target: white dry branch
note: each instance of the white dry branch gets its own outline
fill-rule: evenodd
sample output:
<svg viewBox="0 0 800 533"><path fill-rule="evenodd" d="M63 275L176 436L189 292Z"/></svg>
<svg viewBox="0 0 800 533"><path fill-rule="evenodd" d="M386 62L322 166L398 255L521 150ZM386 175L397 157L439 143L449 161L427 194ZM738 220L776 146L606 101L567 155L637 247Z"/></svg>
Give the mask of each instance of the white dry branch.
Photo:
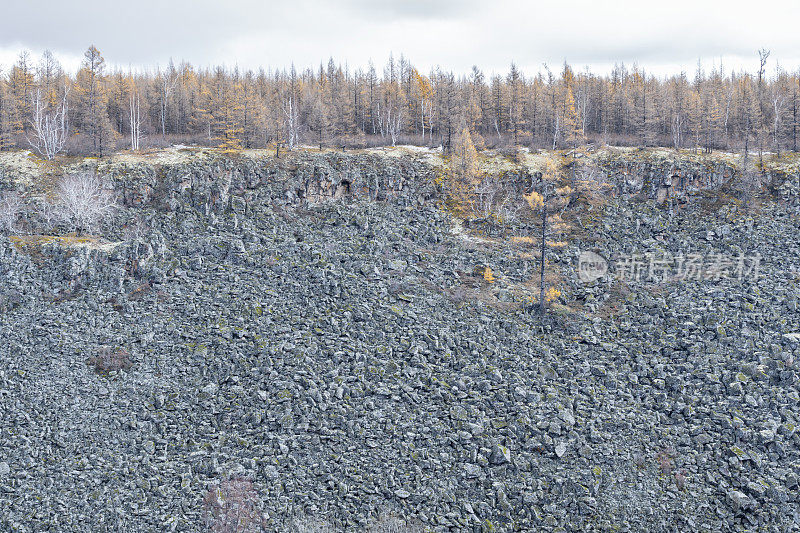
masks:
<svg viewBox="0 0 800 533"><path fill-rule="evenodd" d="M22 210L22 199L19 194L12 192L8 192L4 194L0 194L0 232L9 233L15 230L20 211Z"/></svg>
<svg viewBox="0 0 800 533"><path fill-rule="evenodd" d="M61 220L72 224L80 231L91 231L99 223L112 214L116 206L116 196L105 180L93 172L81 172L76 174L68 175L62 178L58 185L57 193L59 213Z"/></svg>
<svg viewBox="0 0 800 533"><path fill-rule="evenodd" d="M513 223L517 220L519 211L523 208L523 202L517 197L515 197L511 194L506 194L503 199L495 210L500 221L504 225L508 225Z"/></svg>
<svg viewBox="0 0 800 533"><path fill-rule="evenodd" d="M432 124L432 116L431 109L433 106L434 101L430 98L426 99L424 94L420 94L420 113L421 137L424 144L425 136L425 132L426 116L428 123ZM431 125L431 133L433 129Z"/></svg>
<svg viewBox="0 0 800 533"><path fill-rule="evenodd" d="M32 98L32 111L33 115L31 120L32 136L27 137L29 144L44 158L51 160L64 149L68 134L68 89L65 88L63 96L60 102L51 108L42 100L41 92L38 88Z"/></svg>
<svg viewBox="0 0 800 533"><path fill-rule="evenodd" d="M50 201L46 198L41 198L34 202L34 210L38 215L39 219L43 225L44 231L47 232L51 231L60 218L59 210L60 210L59 206Z"/></svg>
<svg viewBox="0 0 800 533"><path fill-rule="evenodd" d="M392 107L390 106L387 111L387 126L391 138L392 146L396 146L396 142L402 126L403 120L403 110L399 109L392 115Z"/></svg>
<svg viewBox="0 0 800 533"><path fill-rule="evenodd" d="M286 141L289 150L293 150L296 145L298 140L300 119L297 107L292 96L288 96L283 103L284 125L286 132Z"/></svg>
<svg viewBox="0 0 800 533"><path fill-rule="evenodd" d="M495 203L495 198L498 194L501 188L499 181L494 176L487 176L478 183L474 185L474 189L471 205L474 216L480 219L487 219L491 217L493 211L493 207Z"/></svg>
<svg viewBox="0 0 800 533"><path fill-rule="evenodd" d="M520 198L504 187L502 182L495 176L487 176L474 186L470 201L473 216L478 219L486 220L493 219L503 224L507 224L514 221L522 207Z"/></svg>
<svg viewBox="0 0 800 533"><path fill-rule="evenodd" d="M171 95L177 85L178 81L177 75L172 67L169 72L165 75L158 74L159 82L159 116L161 128L162 138L165 138L166 134L166 123L168 107L168 102ZM138 93L137 95L137 108L138 106Z"/></svg>
<svg viewBox="0 0 800 533"><path fill-rule="evenodd" d="M682 146L682 137L685 123L684 116L681 112L676 112L671 122L671 130L673 143L673 147L678 151Z"/></svg>
<svg viewBox="0 0 800 533"><path fill-rule="evenodd" d="M140 149L141 135L141 128L142 122L140 106L140 96L138 91L132 92L129 98L129 114L130 126L131 150L136 151Z"/></svg>

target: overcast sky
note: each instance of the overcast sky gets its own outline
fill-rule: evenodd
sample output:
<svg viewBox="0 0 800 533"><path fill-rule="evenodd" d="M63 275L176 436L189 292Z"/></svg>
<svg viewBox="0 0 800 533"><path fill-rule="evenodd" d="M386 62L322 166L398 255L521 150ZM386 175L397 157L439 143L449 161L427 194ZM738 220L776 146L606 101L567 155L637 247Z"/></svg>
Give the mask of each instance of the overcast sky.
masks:
<svg viewBox="0 0 800 533"><path fill-rule="evenodd" d="M659 0L573 0L551 1L493 0L288 0L142 0L121 2L90 0L1 0L0 5L0 66L9 67L24 48L36 55L50 48L69 70L75 69L89 43L97 46L110 64L128 68L149 68L184 59L201 66L224 64L256 69L260 66L284 67L293 62L299 67L316 66L330 57L353 68L366 65L371 58L380 70L391 52L397 57L402 53L424 72L437 65L465 74L474 63L488 73L506 72L512 60L528 74L538 71L544 62L557 67L566 60L578 70L588 66L595 72L607 72L615 62L640 65L660 75L681 71L694 72L699 58L708 68L721 61L726 69L757 69L757 50L763 46L772 50L768 69L773 73L776 59L787 70L800 68L800 0Z"/></svg>

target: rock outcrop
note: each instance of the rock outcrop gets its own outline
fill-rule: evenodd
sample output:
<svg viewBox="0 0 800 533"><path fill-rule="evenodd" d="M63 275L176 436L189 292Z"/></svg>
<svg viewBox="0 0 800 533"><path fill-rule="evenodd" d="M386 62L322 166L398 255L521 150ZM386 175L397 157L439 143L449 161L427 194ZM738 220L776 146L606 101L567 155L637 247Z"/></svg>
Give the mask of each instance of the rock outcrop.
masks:
<svg viewBox="0 0 800 533"><path fill-rule="evenodd" d="M101 235L77 239L0 239L0 529L24 531L201 531L203 500L211 485L229 477L252 479L268 531L281 530L291 518L305 514L355 532L385 509L434 531L630 530L793 530L800 527L800 385L796 360L800 359L797 258L800 250L797 209L782 202L765 203L758 214L722 208L709 212L690 200L670 211L634 197L662 179L667 167L635 167L630 173L644 173L626 194L608 199L602 214L564 246L548 252L548 267L559 277L562 294L548 319L528 312L510 289L530 283L539 260L524 245L460 234L437 204L436 170L418 159L340 154L303 154L280 160L208 160L161 166L98 163L112 178L125 205ZM623 255L761 255L760 276L615 280ZM575 270L578 255L587 248L610 260L609 275L581 284ZM124 354L126 367L97 373L100 354ZM723 167L710 170L709 185L725 178Z"/></svg>

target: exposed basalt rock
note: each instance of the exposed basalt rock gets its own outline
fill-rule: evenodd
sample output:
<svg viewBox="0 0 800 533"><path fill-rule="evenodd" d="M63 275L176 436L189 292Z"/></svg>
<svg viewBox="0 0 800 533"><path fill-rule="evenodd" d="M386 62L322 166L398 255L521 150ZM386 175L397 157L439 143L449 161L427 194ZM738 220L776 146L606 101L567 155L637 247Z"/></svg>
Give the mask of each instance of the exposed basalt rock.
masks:
<svg viewBox="0 0 800 533"><path fill-rule="evenodd" d="M659 193L668 189L672 195L683 196L699 190L713 190L719 188L733 179L739 172L733 164L722 162L696 162L678 157L670 158L652 158L646 159L629 156L625 158L601 158L598 162L609 182L613 184L620 195L641 195L650 199L659 199Z"/></svg>
<svg viewBox="0 0 800 533"><path fill-rule="evenodd" d="M611 198L583 236L548 253L548 266L560 275L563 295L547 320L523 311L509 290L536 277L536 257L509 242L491 246L451 231L450 217L434 206L433 170L418 161L337 154L297 154L280 161L206 160L161 167L107 167L127 203L99 237L45 241L34 253L0 236L0 493L0 530L202 531L202 502L209 488L228 478L252 479L269 532L298 515L308 515L357 532L384 508L436 531L549 531L794 530L800 528L800 381L800 326L797 258L800 254L797 212L782 203L765 203L759 212L701 211L690 199L670 213L638 198ZM608 275L585 285L576 278L575 260L585 248L612 260L629 253L762 254L760 278L621 283ZM87 362L99 353L124 354L126 371L97 373Z"/></svg>
<svg viewBox="0 0 800 533"><path fill-rule="evenodd" d="M725 154L721 156L706 156L675 154L666 154L659 151L644 151L601 154L595 161L609 183L613 185L617 194L624 196L640 196L660 203L667 197L684 199L701 191L715 192L725 188L734 191L743 189L740 154ZM757 185L771 189L777 196L794 201L800 180L800 170L790 166L785 168L769 158L764 164L763 171L752 170L749 179ZM751 164L756 163L754 154Z"/></svg>
<svg viewBox="0 0 800 533"><path fill-rule="evenodd" d="M202 210L205 215L236 209L244 212L254 202L269 200L291 205L306 203L315 204L344 198L382 200L390 199L411 205L431 199L435 193L432 168L411 157L390 158L375 155L326 153L318 154L300 152L287 154L280 158L263 160L218 158L158 168L140 164L131 166L119 164L99 168L111 175L127 207L152 206L167 210L176 210L186 206Z"/></svg>

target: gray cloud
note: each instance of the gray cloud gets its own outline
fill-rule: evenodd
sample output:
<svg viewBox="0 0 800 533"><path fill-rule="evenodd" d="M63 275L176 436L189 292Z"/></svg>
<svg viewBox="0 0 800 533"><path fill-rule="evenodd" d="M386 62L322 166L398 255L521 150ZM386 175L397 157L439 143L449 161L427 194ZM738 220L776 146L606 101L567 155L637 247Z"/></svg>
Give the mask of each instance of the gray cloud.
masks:
<svg viewBox="0 0 800 533"><path fill-rule="evenodd" d="M402 1L392 0L345 0L344 4L348 5L358 16L369 19L390 17L396 19L402 18L419 19L455 19L468 18L473 11L481 5L477 0L406 0Z"/></svg>
<svg viewBox="0 0 800 533"><path fill-rule="evenodd" d="M751 0L708 2L681 0L651 5L637 0L563 0L559 3L516 0L495 0L491 3L474 0L295 0L288 2L245 0L145 0L109 3L97 0L32 0L12 3L0 9L0 64L24 46L38 52L48 47L63 57L79 57L89 44L96 44L108 61L119 66L151 67L171 59L185 59L202 66L223 62L249 68L261 66L284 67L294 61L299 67L314 66L331 56L354 67L363 66L372 58L380 66L390 53L404 54L425 71L438 64L465 73L474 63L488 72L505 72L511 60L529 71L567 61L576 66L605 68L615 62L636 63L658 72L694 69L698 57L709 62L723 56L727 66L753 68L756 49L766 45L787 69L800 67L800 32L795 31L795 22L800 16L800 3L793 0L760 0L759 9L753 9Z"/></svg>
<svg viewBox="0 0 800 533"><path fill-rule="evenodd" d="M3 15L0 19L0 44L21 43L26 46L78 53L93 43L108 57L122 63L145 63L172 56L179 57L211 53L216 48L240 33L273 26L280 22L281 10L267 10L263 3L246 1L226 2L214 2L185 0L121 2L112 3L95 0L75 0L68 2L44 0L34 0L26 2L16 2L2 8Z"/></svg>

